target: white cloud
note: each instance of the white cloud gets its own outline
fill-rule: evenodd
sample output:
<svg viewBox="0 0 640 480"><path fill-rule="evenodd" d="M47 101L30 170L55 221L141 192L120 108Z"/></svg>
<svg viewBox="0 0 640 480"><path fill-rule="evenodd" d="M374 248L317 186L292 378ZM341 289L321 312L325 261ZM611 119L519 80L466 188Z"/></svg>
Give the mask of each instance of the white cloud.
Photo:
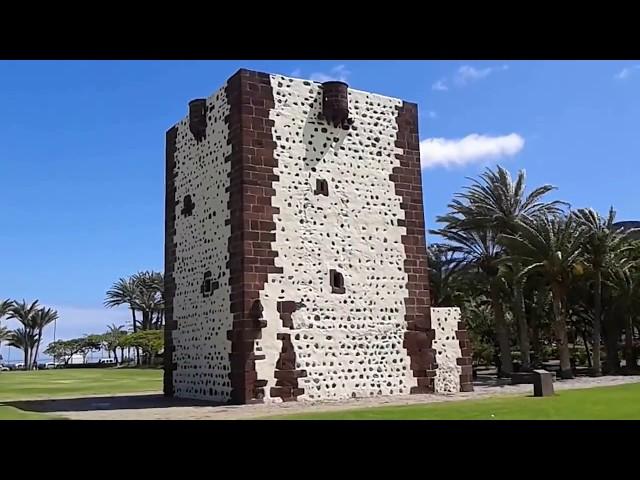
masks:
<svg viewBox="0 0 640 480"><path fill-rule="evenodd" d="M55 339L67 339L80 337L86 334L105 332L110 324L123 325L128 328L131 321L131 312L125 308L118 308L110 309L97 307L93 308L85 308L69 306L57 306L44 303L42 304L57 310L59 317L55 326ZM54 339L54 325L52 324L44 329L40 353L45 350L47 345ZM19 323L15 320L2 319L3 324L11 329L19 327ZM20 354L15 348L11 348L10 356L12 362L18 360ZM7 345L3 342L1 352L6 362L9 353ZM45 357L42 353L38 357Z"/></svg>
<svg viewBox="0 0 640 480"><path fill-rule="evenodd" d="M520 135L513 133L505 136L488 136L476 134L471 134L461 139L430 138L420 142L421 164L422 168L428 168L440 166L448 167L465 165L473 163L479 163L489 160L514 156L524 148L524 140Z"/></svg>
<svg viewBox="0 0 640 480"><path fill-rule="evenodd" d="M453 85L459 88L463 87L473 82L483 79L496 72L508 70L508 65L504 65L479 69L469 65L464 65L459 67L453 76L452 81ZM444 77L432 84L432 90L437 91L449 91L449 83L448 78Z"/></svg>
<svg viewBox="0 0 640 480"><path fill-rule="evenodd" d="M623 68L621 71L614 75L614 78L620 80L624 80L628 78L632 75L635 70L640 69L640 65L634 65L632 66Z"/></svg>
<svg viewBox="0 0 640 480"><path fill-rule="evenodd" d="M337 80L341 81L346 82L348 77L350 76L351 72L347 70L345 65L337 65L331 69L329 73L317 72L310 74L310 80L318 82L324 82L333 80Z"/></svg>
<svg viewBox="0 0 640 480"><path fill-rule="evenodd" d="M454 77L454 83L461 87L473 82L487 77L495 72L500 71L508 70L508 65L504 65L497 67L489 67L482 69L477 69L468 65L462 65L457 71Z"/></svg>
<svg viewBox="0 0 640 480"><path fill-rule="evenodd" d="M445 91L449 90L449 89L446 83L446 78L445 80L444 78L439 80L432 85L432 90L439 91Z"/></svg>
<svg viewBox="0 0 640 480"><path fill-rule="evenodd" d="M299 78L300 77L302 73L300 68L297 68L290 73L291 77Z"/></svg>

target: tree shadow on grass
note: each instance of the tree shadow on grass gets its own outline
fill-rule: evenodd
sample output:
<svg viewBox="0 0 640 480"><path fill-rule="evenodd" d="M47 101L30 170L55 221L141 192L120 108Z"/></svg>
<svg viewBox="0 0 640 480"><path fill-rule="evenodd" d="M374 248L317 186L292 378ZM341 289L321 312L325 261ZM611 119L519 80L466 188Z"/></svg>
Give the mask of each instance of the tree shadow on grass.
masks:
<svg viewBox="0 0 640 480"><path fill-rule="evenodd" d="M228 404L186 399L172 398L166 397L161 394L149 394L147 395L113 396L87 397L60 399L15 401L0 402L1 404L14 407L23 411L43 413L71 412L76 411L100 411L179 407L206 406L229 406Z"/></svg>
<svg viewBox="0 0 640 480"><path fill-rule="evenodd" d="M474 386L483 387L494 387L498 388L511 385L511 379L507 378L498 378L493 375L478 375L476 379L474 379Z"/></svg>

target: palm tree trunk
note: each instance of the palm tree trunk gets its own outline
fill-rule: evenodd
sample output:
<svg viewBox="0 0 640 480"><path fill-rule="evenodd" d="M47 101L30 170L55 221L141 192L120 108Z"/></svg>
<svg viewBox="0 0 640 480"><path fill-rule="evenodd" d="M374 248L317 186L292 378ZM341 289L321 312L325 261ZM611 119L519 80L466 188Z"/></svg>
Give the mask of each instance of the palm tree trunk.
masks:
<svg viewBox="0 0 640 480"><path fill-rule="evenodd" d="M587 358L588 366L589 368L593 368L592 358L589 350L586 330L582 330L582 338L585 346L585 350Z"/></svg>
<svg viewBox="0 0 640 480"><path fill-rule="evenodd" d="M513 371L513 364L511 355L510 340L508 331L504 315L503 305L499 296L498 286L495 279L490 281L490 291L492 307L496 326L496 335L498 340L500 361L501 365L497 376L509 376Z"/></svg>
<svg viewBox="0 0 640 480"><path fill-rule="evenodd" d="M516 278L521 269L519 263L515 262L513 266L515 278L513 284L513 313L518 325L521 356L521 370L528 371L531 369L530 351L530 346L527 321L525 314L524 298L522 280Z"/></svg>
<svg viewBox="0 0 640 480"><path fill-rule="evenodd" d="M24 348L24 369L26 370L30 370L29 361L30 355L29 349L27 345L25 345Z"/></svg>
<svg viewBox="0 0 640 480"><path fill-rule="evenodd" d="M533 354L535 361L536 366L542 362L543 354L542 347L542 343L540 337L540 330L539 321L536 317L534 312L530 319L531 325L532 335L531 339Z"/></svg>
<svg viewBox="0 0 640 480"><path fill-rule="evenodd" d="M607 315L605 325L605 341L607 374L614 374L620 371L620 362L618 354L618 342L620 334L617 324L616 319L613 315Z"/></svg>
<svg viewBox="0 0 640 480"><path fill-rule="evenodd" d="M625 358L626 366L627 370L634 370L637 366L633 346L633 316L628 314L626 319L625 334Z"/></svg>
<svg viewBox="0 0 640 480"><path fill-rule="evenodd" d="M32 370L33 368L33 360L34 352L35 348L34 347L30 348L29 347L28 364L28 370ZM31 337L35 338L35 334L34 330L30 330L30 337Z"/></svg>
<svg viewBox="0 0 640 480"><path fill-rule="evenodd" d="M133 334L137 332L137 322L134 308L131 308L133 320L133 324L132 326L133 330ZM136 346L135 348L136 356L136 365L140 365L140 359L139 350Z"/></svg>
<svg viewBox="0 0 640 480"><path fill-rule="evenodd" d="M533 297L532 304L529 314L529 318L528 322L531 329L531 346L533 351L532 366L537 366L542 360L542 346L540 338L540 320L538 317L541 313L538 307L538 297Z"/></svg>
<svg viewBox="0 0 640 480"><path fill-rule="evenodd" d="M118 348L114 348L113 351L114 357L114 361L116 362L116 366L118 364L117 349Z"/></svg>
<svg viewBox="0 0 640 480"><path fill-rule="evenodd" d="M564 379L569 379L574 377L571 367L570 354L568 340L566 319L564 317L562 306L563 299L559 288L555 287L552 289L554 317L555 317L554 325L558 343L559 341L558 349L560 360L560 377Z"/></svg>
<svg viewBox="0 0 640 480"><path fill-rule="evenodd" d="M601 321L602 309L601 305L602 295L602 274L600 270L596 268L595 275L595 284L594 307L593 338L593 343L592 347L593 353L593 367L592 371L594 376L599 376L602 374L600 354L601 334Z"/></svg>
<svg viewBox="0 0 640 480"><path fill-rule="evenodd" d="M36 345L35 350L33 354L33 362L36 367L37 367L37 359L40 345L42 336L42 331L41 329L38 333L38 339Z"/></svg>

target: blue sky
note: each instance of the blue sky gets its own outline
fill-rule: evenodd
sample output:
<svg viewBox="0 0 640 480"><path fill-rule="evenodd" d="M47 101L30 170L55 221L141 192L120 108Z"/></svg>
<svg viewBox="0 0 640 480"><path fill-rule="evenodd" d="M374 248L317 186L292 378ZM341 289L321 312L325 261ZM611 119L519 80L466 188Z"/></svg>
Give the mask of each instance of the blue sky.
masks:
<svg viewBox="0 0 640 480"><path fill-rule="evenodd" d="M0 62L0 170L2 203L0 209L0 298L37 299L60 310L57 338L102 331L107 324L127 322L128 312L107 310L101 307L105 290L119 277L144 269L163 269L164 132L186 113L189 99L208 96L240 67L318 80L341 77L353 88L402 98L419 104L426 220L430 228L453 194L486 166L499 163L514 171L525 168L530 186L549 182L559 187L556 197L570 202L575 207L591 206L603 212L614 204L620 220L640 218L635 196L640 156L640 62L607 61L336 61L80 61Z"/></svg>

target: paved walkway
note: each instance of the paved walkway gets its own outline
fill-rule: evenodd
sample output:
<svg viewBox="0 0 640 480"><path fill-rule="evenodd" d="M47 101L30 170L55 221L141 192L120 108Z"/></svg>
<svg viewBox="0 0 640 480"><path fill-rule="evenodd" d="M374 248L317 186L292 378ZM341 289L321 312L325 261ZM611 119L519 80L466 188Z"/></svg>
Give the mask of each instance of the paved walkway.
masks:
<svg viewBox="0 0 640 480"><path fill-rule="evenodd" d="M332 411L379 406L395 406L441 402L511 395L520 395L532 392L532 384L509 385L489 377L480 378L474 384L475 391L450 395L410 395L387 397L377 397L332 401L300 402L233 406L225 405L213 406L207 403L165 398L160 394L144 394L104 397L95 397L38 401L4 402L24 410L51 413L73 419L100 420L219 420L252 419L274 415L284 415L309 412ZM597 378L583 377L567 380L555 381L554 386L557 391L634 383L640 383L640 376L606 376Z"/></svg>

